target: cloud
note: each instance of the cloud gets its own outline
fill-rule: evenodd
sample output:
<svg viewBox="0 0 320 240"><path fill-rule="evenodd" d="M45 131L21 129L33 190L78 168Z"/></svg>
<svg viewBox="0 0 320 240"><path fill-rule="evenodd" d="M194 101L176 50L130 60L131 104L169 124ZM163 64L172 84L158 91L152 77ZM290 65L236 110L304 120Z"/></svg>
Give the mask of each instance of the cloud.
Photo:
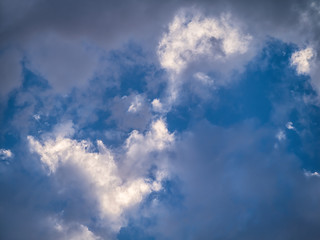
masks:
<svg viewBox="0 0 320 240"><path fill-rule="evenodd" d="M292 121L291 123L290 121L286 123L286 128L290 130L295 130L295 126L294 128Z"/></svg>
<svg viewBox="0 0 320 240"><path fill-rule="evenodd" d="M318 166L318 107L299 100L303 94L314 94L308 83L320 94L319 47L319 4L312 1L287 0L169 1L96 1L92 3L82 0L30 1L23 3L16 0L3 0L0 4L0 62L1 80L0 95L11 93L9 102L0 105L3 146L13 146L15 159L10 166L1 165L0 224L0 238L7 239L95 239L112 239L134 214L133 221L143 217L141 230L155 234L155 239L316 239L319 234L319 170L313 166ZM298 73L288 85L287 76L288 58L286 54L294 47L300 49L291 56L291 65ZM275 44L260 51L270 37L275 41L286 41L285 48ZM39 78L47 80L54 91L42 91ZM13 153L8 149L0 149L0 158L9 160ZM256 116L258 124L236 122ZM311 162L310 170L299 169L306 162ZM266 55L264 59L252 58L257 52ZM209 119L217 124L230 127L214 126L202 119ZM177 129L178 133L172 134L168 129ZM132 239L141 239L136 232ZM242 85L236 80L242 80L246 83ZM29 142L25 144L26 134Z"/></svg>
<svg viewBox="0 0 320 240"><path fill-rule="evenodd" d="M282 141L286 139L286 136L283 130L278 130L280 131L276 134L276 138L280 141Z"/></svg>
<svg viewBox="0 0 320 240"><path fill-rule="evenodd" d="M6 149L0 149L0 159L4 160L12 158L14 156L12 152L10 151L12 150Z"/></svg>
<svg viewBox="0 0 320 240"><path fill-rule="evenodd" d="M46 79L53 88L55 90L62 93L67 93L72 87L84 87L94 76L95 72L98 68L99 64L99 59L100 53L84 40L86 39L70 39L62 37L56 34L43 34L29 41L27 48L27 54L28 62L27 67L34 72Z"/></svg>
<svg viewBox="0 0 320 240"><path fill-rule="evenodd" d="M122 168L124 172L125 176L134 176L142 174L148 170L153 165L157 166L160 170L162 168L160 176L164 174L168 174L169 168L166 156L159 155L158 157L163 159L158 162L150 161L149 154L156 152L160 152L169 148L173 146L174 140L174 135L169 133L164 121L160 119L156 121L151 125L151 129L144 135L135 130L132 132L126 141L125 147L126 149L126 154L121 164ZM132 171L133 168L136 171Z"/></svg>
<svg viewBox="0 0 320 240"><path fill-rule="evenodd" d="M308 48L301 49L293 53L291 57L291 66L295 67L298 74L301 75L309 75L311 79L310 80L311 85L316 92L318 96L318 103L319 105L320 89L320 73L318 68L319 60L317 54L318 50L311 47L306 47Z"/></svg>
<svg viewBox="0 0 320 240"><path fill-rule="evenodd" d="M149 105L144 95L141 95L132 93L128 96L125 95L121 97L117 96L113 98L113 99L109 104L109 108L111 112L111 116L106 120L109 124L111 122L116 124L120 130L126 131L132 129L144 130L149 123L151 119L151 110Z"/></svg>
<svg viewBox="0 0 320 240"><path fill-rule="evenodd" d="M207 75L201 72L198 72L194 74L195 79L202 83L203 84L207 86L212 86L214 83L213 79L212 79Z"/></svg>
<svg viewBox="0 0 320 240"><path fill-rule="evenodd" d="M47 221L51 224L52 224L54 229L57 231L58 239L65 240L102 240L102 238L98 236L97 236L88 229L88 227L84 226L85 225L75 223L71 224L67 224L65 223L57 217L49 217Z"/></svg>
<svg viewBox="0 0 320 240"><path fill-rule="evenodd" d="M271 129L263 128L257 128L250 122L243 123L227 128L212 125L203 120L183 135L176 144L176 157L172 165L173 171L179 178L179 188L183 197L174 207L166 202L159 202L159 206L155 210L157 225L152 230L159 239L247 239L309 239L317 239L319 232L319 209L316 204L320 198L319 185L319 178L306 179L304 172L300 167L300 160L291 154L283 151L283 148L273 149L273 138Z"/></svg>
<svg viewBox="0 0 320 240"><path fill-rule="evenodd" d="M207 17L199 11L193 8L180 10L169 25L167 34L165 33L159 43L157 52L161 66L169 72L169 96L174 102L178 95L179 81L181 81L178 76L190 64L206 56L211 62L211 68L217 62L224 62L222 63L230 62L234 56L241 55L247 52L250 41L252 37L242 32L232 21L229 15L223 15L219 18Z"/></svg>
<svg viewBox="0 0 320 240"><path fill-rule="evenodd" d="M320 175L317 171L313 172L305 170L304 173L306 177L320 177Z"/></svg>
<svg viewBox="0 0 320 240"><path fill-rule="evenodd" d="M140 95L136 95L134 98L134 99L131 103L131 104L128 109L128 112L134 113L140 110L141 106L142 108L143 101L142 97Z"/></svg>
<svg viewBox="0 0 320 240"><path fill-rule="evenodd" d="M238 29L232 26L228 16L224 16L219 19L211 18L203 16L201 13L194 10L187 10L183 9L178 13L168 27L168 31L159 42L158 53L159 59L162 67L176 74L180 73L185 68L189 62L194 61L198 56L205 55L212 55L216 58L225 58L233 54L242 54L246 52L251 38L250 36L242 34Z"/></svg>
<svg viewBox="0 0 320 240"><path fill-rule="evenodd" d="M314 55L314 51L311 47L307 47L307 48L294 52L291 57L291 65L296 67L297 73L300 74L309 74L310 72L310 62Z"/></svg>
<svg viewBox="0 0 320 240"><path fill-rule="evenodd" d="M160 100L156 98L157 99L155 99L151 102L153 110L153 111L158 112L162 112L163 110L163 106Z"/></svg>
<svg viewBox="0 0 320 240"><path fill-rule="evenodd" d="M150 160L153 158L150 154L156 152L159 154L169 148L173 141L173 135L169 133L164 122L160 119L152 123L149 131L143 135L136 131L132 132L126 142L125 149L123 155L116 155L103 144L102 141L97 141L98 152L94 151L94 147L92 143L88 141L77 141L60 134L59 131L55 138L49 138L42 143L31 136L28 136L31 151L37 153L40 157L42 164L47 170L49 175L64 178L59 180L63 189L69 189L73 181L80 185L88 186L83 194L97 202L98 205L99 217L109 222L109 226L115 231L119 230L121 226L125 225L125 219L122 217L126 210L142 202L147 195L154 191L158 191L162 188L161 182L167 175L163 163L165 159ZM74 176L70 177L60 173L63 168L75 171ZM157 166L154 178L146 177L152 165Z"/></svg>
<svg viewBox="0 0 320 240"><path fill-rule="evenodd" d="M21 85L22 75L21 57L21 53L18 50L14 49L5 49L4 51L0 52L0 82L1 86L0 91L0 97L6 97L7 94L15 88L19 87Z"/></svg>

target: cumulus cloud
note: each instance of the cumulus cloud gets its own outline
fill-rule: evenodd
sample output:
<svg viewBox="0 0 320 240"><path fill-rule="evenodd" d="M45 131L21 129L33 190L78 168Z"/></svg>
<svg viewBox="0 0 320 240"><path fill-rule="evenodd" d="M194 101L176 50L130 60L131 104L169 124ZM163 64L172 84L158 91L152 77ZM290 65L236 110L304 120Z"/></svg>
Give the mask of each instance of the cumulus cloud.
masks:
<svg viewBox="0 0 320 240"><path fill-rule="evenodd" d="M153 110L153 111L158 112L162 112L163 110L163 105L160 100L156 98L157 99L155 99L151 102Z"/></svg>
<svg viewBox="0 0 320 240"><path fill-rule="evenodd" d="M308 48L301 49L293 53L291 57L291 66L295 67L296 69L297 74L302 75L309 75L310 77L310 83L313 88L317 94L317 98L318 102L317 104L319 104L320 94L320 72L318 67L317 67L319 64L319 60L317 54L318 50L312 47L306 47ZM319 14L319 18L320 20L320 16Z"/></svg>
<svg viewBox="0 0 320 240"><path fill-rule="evenodd" d="M307 48L294 52L291 57L291 65L296 67L297 73L300 74L309 74L310 72L310 62L312 58L314 55L314 51L311 47L307 47Z"/></svg>
<svg viewBox="0 0 320 240"><path fill-rule="evenodd" d="M232 21L229 15L223 15L219 18L207 17L199 11L192 8L181 10L177 13L173 20L169 25L167 34L165 33L159 43L157 52L161 66L168 71L170 76L169 91L170 97L173 101L177 98L178 92L179 80L178 75L191 63L204 57L208 58L212 61L211 68L215 62L221 62L225 63L231 61L232 57L246 53L252 36L243 33ZM203 79L202 74L199 78Z"/></svg>
<svg viewBox="0 0 320 240"><path fill-rule="evenodd" d="M49 175L55 176L60 169L66 166L70 166L80 174L75 181L79 184L85 184L91 187L86 193L98 203L99 217L108 221L115 232L126 223L123 215L126 210L138 204L150 193L161 189L161 181L167 176L165 167L162 162L165 160L157 159L158 162L152 159L151 153L164 151L169 148L173 141L173 135L169 133L163 120L159 119L151 124L151 130L143 134L133 130L126 142L123 155L117 155L105 146L101 141L97 141L98 152L94 151L94 147L92 143L84 140L80 141L74 140L63 135L57 134L55 138L50 138L41 142L29 135L28 139L30 146L30 150L40 155L41 162L47 170ZM157 170L153 179L146 176L152 165L157 166ZM66 177L62 184L64 188L68 188L68 178Z"/></svg>
<svg viewBox="0 0 320 240"><path fill-rule="evenodd" d="M161 156L162 160L156 163L150 160L148 156L153 152L162 151L169 148L173 144L174 140L174 135L169 133L164 121L162 120L158 120L151 125L151 129L144 135L135 130L131 133L129 137L126 141L126 154L121 164L126 176L134 176L142 174L153 165L156 164L162 172L159 176L163 176L163 172L164 173L168 171L167 161L165 156ZM136 171L132 171L133 167Z"/></svg>
<svg viewBox="0 0 320 240"><path fill-rule="evenodd" d="M158 53L161 66L168 70L176 74L180 73L187 65L190 61L194 61L198 56L205 55L212 55L216 58L224 58L234 54L241 54L246 52L251 37L240 32L237 28L233 27L228 16L224 16L219 19L212 18L203 16L200 12L194 11L181 10L175 17L169 26L168 31L159 42Z"/></svg>
<svg viewBox="0 0 320 240"><path fill-rule="evenodd" d="M9 159L13 157L13 152L12 154L11 150L7 149L0 149L0 159L4 160Z"/></svg>
<svg viewBox="0 0 320 240"><path fill-rule="evenodd" d="M295 130L295 127L294 127L292 122L290 121L286 123L286 128L290 130Z"/></svg>
<svg viewBox="0 0 320 240"><path fill-rule="evenodd" d="M290 96L277 91L271 94L269 78L278 73L268 68L266 74L258 75L267 60L255 59L246 66L255 53L256 44L263 48L266 37L289 43L281 58L276 49L265 48L263 54L287 61L286 50L291 51L292 44L313 47L302 48L291 56L291 65L299 74L310 76L312 87L320 93L320 72L317 67L319 54L319 4L313 1L287 0L241 0L216 1L198 0L193 7L190 1L96 1L92 4L82 0L29 1L3 0L0 4L0 61L1 81L0 94L5 95L20 86L17 96L13 93L8 105L0 103L1 123L6 129L1 139L7 147L14 144L17 161L8 168L1 168L0 221L0 238L7 239L113 239L120 227L124 227L135 209L145 207L146 217L155 212L149 223L143 223L141 229L154 233L157 239L300 239L316 239L319 234L319 170L311 167L304 171L300 167L303 163L317 158L318 126L314 119L319 115L317 105L300 115L300 109L308 106L297 106L294 101L284 107L298 91L309 92L304 81L300 86L290 86ZM273 114L283 126L279 129L273 129L274 121L269 119L269 111L273 112L275 94L284 100L281 116ZM124 62L131 66L138 62L142 72L147 71L145 65L152 66L152 78L133 74L120 66ZM241 120L255 117L261 122L253 126L238 125L225 128L198 121L205 118L222 125L231 125ZM38 76L45 78L55 91L43 94L38 90ZM167 128L165 118L167 113L170 128L188 129L177 138ZM137 77L137 82L147 82L147 92L133 90L136 81L130 77ZM180 104L178 97L192 99L179 110L170 108L174 104ZM237 77L249 79L243 88L227 85L237 81ZM0 159L10 159L13 155L9 149L0 149ZM125 43L129 43L119 60L117 49ZM102 66L106 58L116 59L113 66ZM107 145L107 140L114 141L125 143L119 146ZM245 66L252 75L239 74ZM163 183L172 176L176 177L177 182ZM25 134L33 135L28 137L29 146L24 145ZM300 140L307 143L308 147L299 147ZM302 160L295 156L296 150L303 155ZM107 73L95 79L97 71ZM181 191L183 196L170 202ZM69 93L67 97L56 96L57 92L62 94ZM135 58L126 50L134 49ZM39 168L39 162L43 165L46 175ZM302 134L293 134L297 127ZM26 73L23 85L21 74ZM140 239L136 232L132 239ZM149 197L154 200L149 208ZM62 123L51 128L56 121ZM37 99L31 103L27 98ZM168 86L163 80L168 77ZM24 123L31 120L33 125ZM202 100L209 99L204 105Z"/></svg>

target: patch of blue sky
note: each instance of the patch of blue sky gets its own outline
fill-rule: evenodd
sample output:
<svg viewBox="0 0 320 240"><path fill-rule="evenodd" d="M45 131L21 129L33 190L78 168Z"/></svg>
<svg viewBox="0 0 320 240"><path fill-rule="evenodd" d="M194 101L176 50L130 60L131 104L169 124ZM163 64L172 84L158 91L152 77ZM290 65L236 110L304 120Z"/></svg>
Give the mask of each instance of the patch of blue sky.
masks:
<svg viewBox="0 0 320 240"><path fill-rule="evenodd" d="M297 49L294 45L284 43L274 39L270 39L260 54L248 64L245 70L238 79L226 87L221 87L220 89L212 91L212 96L209 100L203 101L194 98L190 99L179 106L174 107L167 115L168 127L171 131L176 131L181 132L186 130L191 127L193 123L206 118L211 124L228 128L245 121L251 120L255 122L256 128L263 127L269 129L270 132L269 145L274 143L276 131L280 128L285 132L287 141L284 143L287 147L288 152L294 153L300 158L303 168L311 169L314 171L319 170L319 150L314 143L319 142L320 136L320 128L316 121L320 118L320 108L310 103L304 101L305 96L314 97L315 93L310 85L308 76L298 76L290 65L290 55ZM287 122L293 122L296 130L288 129L285 126ZM277 115L278 111L282 111L281 115Z"/></svg>

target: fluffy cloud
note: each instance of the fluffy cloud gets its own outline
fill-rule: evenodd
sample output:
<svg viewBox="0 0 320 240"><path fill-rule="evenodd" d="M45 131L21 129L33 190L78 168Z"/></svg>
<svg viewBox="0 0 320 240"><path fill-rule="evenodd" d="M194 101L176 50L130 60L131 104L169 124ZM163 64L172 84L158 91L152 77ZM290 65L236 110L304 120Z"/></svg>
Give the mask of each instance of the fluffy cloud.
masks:
<svg viewBox="0 0 320 240"><path fill-rule="evenodd" d="M99 208L99 217L108 221L111 225L113 230L117 231L125 222L123 215L126 210L138 204L150 193L161 189L161 182L167 175L166 169L162 159L153 160L151 153L164 151L170 147L174 140L173 135L169 133L164 122L160 119L151 124L151 129L143 135L136 131L131 133L126 143L123 155L116 155L104 145L101 141L97 141L98 152L94 151L94 147L92 143L88 141L78 141L59 134L55 134L56 138L49 138L42 143L31 136L27 137L30 145L30 150L40 155L41 161L44 166L48 171L49 175L55 176L62 167L70 166L80 175L76 175L75 180L79 185L84 184L90 186L87 194L98 202ZM152 165L157 166L157 170L154 174L154 179L146 176ZM68 178L62 181L63 188L68 188Z"/></svg>
<svg viewBox="0 0 320 240"><path fill-rule="evenodd" d="M310 72L310 62L312 58L314 55L314 50L310 47L294 52L292 55L291 60L291 65L296 67L296 69L298 74L309 74Z"/></svg>
<svg viewBox="0 0 320 240"><path fill-rule="evenodd" d="M311 47L306 47L308 48L301 49L293 53L291 57L291 66L295 67L298 74L303 75L309 75L311 79L310 80L311 85L318 95L318 105L320 101L320 72L317 66L319 65L319 60L317 54L317 50Z"/></svg>
<svg viewBox="0 0 320 240"><path fill-rule="evenodd" d="M171 101L173 101L177 98L179 85L177 75L184 71L189 64L204 57L206 57L211 60L211 67L216 62L230 63L233 57L243 54L247 52L250 41L252 37L243 33L232 21L229 15L224 15L218 18L207 17L199 11L192 8L180 10L169 25L167 34L165 33L159 43L157 52L161 66L169 72L170 76L170 83L169 89ZM202 80L204 75L199 76Z"/></svg>
<svg viewBox="0 0 320 240"><path fill-rule="evenodd" d="M8 159L13 157L13 152L12 154L11 150L7 149L0 149L0 159L4 159L2 160Z"/></svg>
<svg viewBox="0 0 320 240"><path fill-rule="evenodd" d="M163 110L163 106L160 100L156 98L157 99L155 99L151 102L153 110L153 111L158 112L162 112Z"/></svg>
<svg viewBox="0 0 320 240"><path fill-rule="evenodd" d="M160 41L158 51L159 59L162 67L177 74L181 72L186 67L188 63L195 60L198 56L205 55L212 55L216 58L224 59L233 54L241 54L246 53L251 37L240 32L237 28L233 27L231 22L228 16L224 16L219 19L204 17L200 12L194 11L181 10L175 17L169 26L168 33L166 33Z"/></svg>
<svg viewBox="0 0 320 240"><path fill-rule="evenodd" d="M157 162L151 161L149 155L154 152L160 152L169 148L173 144L174 140L174 135L169 133L163 120L158 120L152 124L151 129L144 135L135 130L131 134L127 140L125 146L126 150L126 154L121 163L122 168L125 172L125 176L135 176L140 175L147 171L153 165L157 165L160 171L157 173L160 178L167 174L168 168L167 162L165 156L161 156L161 161ZM136 171L132 171L133 168Z"/></svg>

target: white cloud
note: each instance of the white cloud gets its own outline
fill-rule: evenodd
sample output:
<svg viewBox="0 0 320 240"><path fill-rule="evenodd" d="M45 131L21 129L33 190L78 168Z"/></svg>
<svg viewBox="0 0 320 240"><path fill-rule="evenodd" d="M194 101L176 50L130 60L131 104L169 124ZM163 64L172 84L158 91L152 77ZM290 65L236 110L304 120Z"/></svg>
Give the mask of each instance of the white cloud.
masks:
<svg viewBox="0 0 320 240"><path fill-rule="evenodd" d="M75 223L71 224L67 224L60 219L61 218L54 216L50 216L47 220L50 225L56 230L59 236L58 239L63 240L102 240L102 238L98 236L97 236L92 232L85 226L81 224Z"/></svg>
<svg viewBox="0 0 320 240"><path fill-rule="evenodd" d="M198 72L194 74L195 79L201 82L203 85L212 86L214 83L213 79L212 79L207 75L201 72Z"/></svg>
<svg viewBox="0 0 320 240"><path fill-rule="evenodd" d="M290 130L295 130L295 126L294 128L292 121L291 123L290 121L286 123L286 128Z"/></svg>
<svg viewBox="0 0 320 240"><path fill-rule="evenodd" d="M283 130L281 130L276 134L276 138L280 141L282 141L286 139L286 136Z"/></svg>
<svg viewBox="0 0 320 240"><path fill-rule="evenodd" d="M122 215L126 210L140 203L144 197L153 191L158 191L162 188L161 183L162 179L167 176L166 169L162 168L161 159L157 159L157 162L152 161L151 153L164 151L173 141L173 135L169 133L164 122L160 119L151 124L151 129L143 135L137 131L133 131L126 142L125 148L123 153L114 153L107 148L101 141L97 141L98 152L94 151L94 147L92 143L88 141L78 141L59 134L53 134L57 137L47 139L42 143L31 136L27 137L30 145L30 150L39 154L44 167L48 169L48 173L54 176L61 166L73 166L81 174L82 178L78 178L79 184L83 181L90 186L90 190L93 198L98 202L99 207L100 217L111 222L112 229L116 231L126 222ZM158 168L154 179L146 177L149 169L145 167L154 162ZM115 158L120 160L120 162L116 162ZM67 182L64 187L68 188Z"/></svg>
<svg viewBox="0 0 320 240"><path fill-rule="evenodd" d="M220 18L205 17L202 13L192 8L180 10L168 27L168 32L164 34L159 43L158 50L158 55L161 66L168 71L170 75L169 84L169 98L173 101L177 98L178 92L178 88L181 83L177 76L185 70L189 64L194 62L202 57L206 57L215 62L219 62L224 63L231 60L234 57L246 53L251 39L251 36L242 33L231 20L229 15L225 15ZM231 66L232 64L227 64Z"/></svg>
<svg viewBox="0 0 320 240"><path fill-rule="evenodd" d="M192 61L199 55L209 55L213 54L216 58L222 58L232 54L243 53L247 52L248 45L251 38L250 36L242 34L238 29L232 26L229 17L222 17L221 19L209 18L204 17L200 12L192 10L191 11L181 10L176 16L173 21L169 26L169 31L164 35L159 44L158 50L158 54L162 67L177 74L184 69L190 61ZM192 16L190 18L190 11Z"/></svg>
<svg viewBox="0 0 320 240"><path fill-rule="evenodd" d="M298 74L309 74L310 72L310 62L311 60L314 56L314 50L310 47L305 48L305 49L294 52L291 57L291 65L296 67L296 70Z"/></svg>
<svg viewBox="0 0 320 240"><path fill-rule="evenodd" d="M34 114L33 117L35 120L39 121L41 117L39 114Z"/></svg>
<svg viewBox="0 0 320 240"><path fill-rule="evenodd" d="M304 171L304 175L307 177L320 177L320 175L317 171L313 172L305 170Z"/></svg>
<svg viewBox="0 0 320 240"><path fill-rule="evenodd" d="M153 111L158 112L162 112L163 110L163 105L160 100L156 98L157 99L155 99L151 102Z"/></svg>
<svg viewBox="0 0 320 240"><path fill-rule="evenodd" d="M92 233L86 226L82 225L80 225L78 231L72 233L63 239L68 240L101 240L103 239L99 237Z"/></svg>
<svg viewBox="0 0 320 240"><path fill-rule="evenodd" d="M137 131L133 131L129 137L126 141L126 154L122 163L123 170L127 176L132 176L140 175L149 169L152 164L156 164L162 172L162 177L167 168L164 156L161 161L155 162L151 161L149 155L154 152L160 152L166 149L170 148L174 141L174 135L169 133L164 121L160 119L156 121L151 125L151 129L146 134L142 134ZM133 168L136 171L132 171Z"/></svg>
<svg viewBox="0 0 320 240"><path fill-rule="evenodd" d="M4 159L2 160L8 159L13 157L13 152L12 154L11 150L7 149L0 149L0 159Z"/></svg>
<svg viewBox="0 0 320 240"><path fill-rule="evenodd" d="M143 98L139 95L136 95L130 105L128 109L128 112L134 113L140 110L142 106L143 102Z"/></svg>

